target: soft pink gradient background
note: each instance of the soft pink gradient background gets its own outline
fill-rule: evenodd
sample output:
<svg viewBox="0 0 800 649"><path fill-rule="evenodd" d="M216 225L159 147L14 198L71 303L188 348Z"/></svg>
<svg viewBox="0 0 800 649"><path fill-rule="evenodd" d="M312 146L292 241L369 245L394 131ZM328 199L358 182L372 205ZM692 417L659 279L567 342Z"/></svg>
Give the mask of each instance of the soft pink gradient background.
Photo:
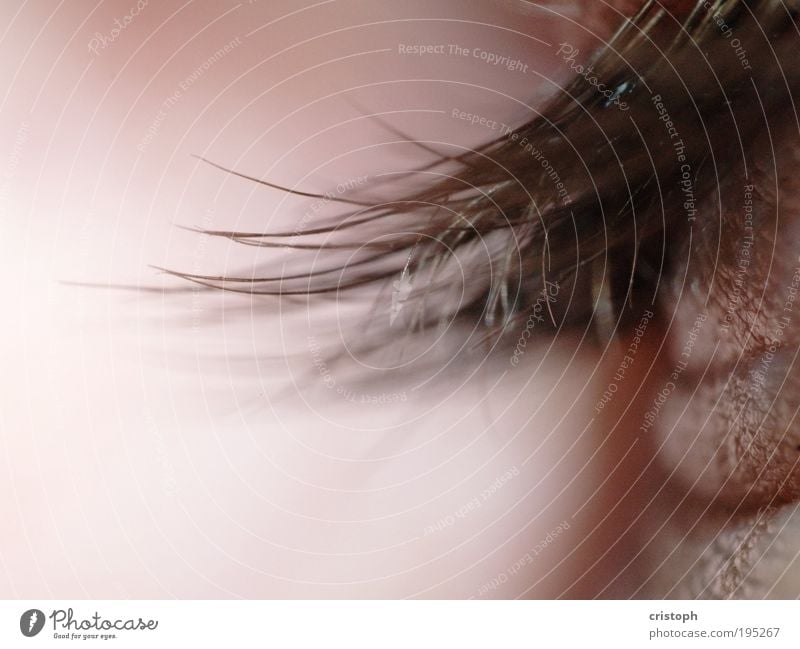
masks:
<svg viewBox="0 0 800 649"><path fill-rule="evenodd" d="M535 43L526 34L554 43L563 37L587 50L597 42L573 22L577 7L564 3L564 19L513 11L513 3L389 2L151 2L107 48L94 55L87 46L95 31L106 35L134 3L123 0L98 4L34 2L0 8L5 31L0 42L0 125L4 148L0 220L0 263L4 279L0 475L0 596L21 598L212 597L549 597L587 592L586 584L573 585L608 545L608 534L586 537L606 516L621 453L611 443L597 455L604 432L585 428L609 367L572 341L528 353L525 368L500 378L505 368L485 368L446 399L420 391L405 403L369 408L327 402L324 390L278 400L279 389L300 377L281 356L291 324L279 317L274 303L216 294L123 292L77 287L62 282L160 285L162 279L148 264L211 273L242 268L265 257L175 228L175 224L260 230L297 222L306 204L202 166L190 154L199 154L273 181L321 192L354 174L395 168L421 160L413 147L373 146L395 138L360 116L356 103L369 112L400 112L390 120L416 137L479 144L488 133L447 116L452 107L508 120L531 115L523 102L546 97L555 87L532 72L525 75L454 57L401 58L396 43L464 43L518 57L557 83L566 78L550 47ZM242 41L183 92L142 152L137 149L166 99L217 50L238 37ZM432 534L424 530L456 512L514 466L520 473L468 515ZM526 568L509 575L510 567L566 519L572 526ZM482 593L481 587L505 573L503 587Z"/></svg>

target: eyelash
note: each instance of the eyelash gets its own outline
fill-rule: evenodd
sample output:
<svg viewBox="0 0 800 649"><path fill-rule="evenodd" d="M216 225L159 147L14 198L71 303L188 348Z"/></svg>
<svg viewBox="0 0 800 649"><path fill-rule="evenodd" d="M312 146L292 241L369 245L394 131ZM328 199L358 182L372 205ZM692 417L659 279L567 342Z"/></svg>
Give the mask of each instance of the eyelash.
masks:
<svg viewBox="0 0 800 649"><path fill-rule="evenodd" d="M669 206L681 203L680 173L686 166L693 171L693 200L699 200L741 162L740 141L730 136L732 126L745 139L757 85L732 56L729 43L719 37L710 14L704 18L700 2L682 25L651 1L591 60L592 74L609 88L624 89L629 111L621 112L579 74L540 114L514 131L458 156L443 156L406 174L434 181L400 200L375 203L345 195L324 196L276 185L205 160L223 172L305 198L348 207L348 214L304 231L267 233L200 230L205 234L252 246L305 250L313 256L306 271L288 275L277 273L259 277L213 276L166 271L184 279L227 290L278 296L336 296L338 300L369 286L405 291L412 317L408 328L420 332L455 320L481 329L481 342L497 341L525 320L548 282L567 286L556 316L550 308L550 333L564 326L583 326L596 332L609 324L595 314L606 311L618 323L637 294L653 304L661 276L668 271L664 256L666 237L684 237L694 224L683 222ZM764 110L777 111L792 100L792 94L774 90L775 81L788 72L769 62L770 53L753 24L766 28L780 54L779 34L791 28L794 16L772 2L755 2L746 8L734 0L723 1L717 15L737 30L738 41L750 49L753 67L764 57L758 83L771 91ZM685 144L684 165L669 157L664 118L652 105L657 94ZM469 282L459 281L458 259L482 247L488 252L478 268L468 268ZM464 299L452 295L459 285L466 291ZM560 182L554 185L552 175L542 169L554 169ZM431 147L419 142L419 147L431 154Z"/></svg>

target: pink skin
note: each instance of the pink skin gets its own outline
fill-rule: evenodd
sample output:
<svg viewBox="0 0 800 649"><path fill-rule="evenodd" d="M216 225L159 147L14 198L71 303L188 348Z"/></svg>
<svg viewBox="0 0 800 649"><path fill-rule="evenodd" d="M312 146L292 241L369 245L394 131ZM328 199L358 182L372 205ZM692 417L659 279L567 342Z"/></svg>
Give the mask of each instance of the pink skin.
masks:
<svg viewBox="0 0 800 649"><path fill-rule="evenodd" d="M587 54L620 18L592 2L581 28L573 7L565 18L513 13L508 2L471 9L458 2L323 6L305 20L292 1L251 3L219 19L235 2L170 18L181 2L150 3L104 48L91 49L94 32L107 35L135 4L122 0L103 4L92 17L80 3L67 3L53 16L50 2L27 3L1 46L15 67L0 114L3 132L17 134L5 161L13 182L5 184L0 264L9 281L3 339L15 343L4 353L0 515L8 532L0 543L0 595L7 597L569 597L719 594L797 595L787 578L771 591L788 562L779 533L797 486L760 485L746 512L728 513L757 468L747 463L726 487L723 479L737 470L714 457L722 424L707 426L690 456L683 455L705 409L702 400L678 393L669 408L684 400L692 406L678 426L675 412L664 410L654 435L637 437L636 430L673 360L656 353L664 336L680 342L693 322L692 292L675 286L676 323L669 332L653 323L619 391L598 416L594 406L621 363L621 350L601 351L571 335L541 346L531 343L516 369L500 354L459 384L411 392L410 386L360 388L333 369L327 386L310 360L304 316L292 321L272 303L219 294L144 294L75 288L59 280L157 284L162 280L147 264L209 272L240 271L265 256L175 229L171 223L249 229L296 221L309 206L197 164L189 155L198 153L278 181L316 189L417 162L416 150L369 146L396 138L365 122L339 92L374 112L407 111L394 122L418 138L474 144L486 139L481 126L410 111L461 109L506 121L523 116L532 93L540 102L555 88L540 77L504 71L468 56L421 59L374 52L401 42L457 42L521 59L559 83L567 78L553 50L524 37L568 41ZM335 396L330 380L359 397L406 390L407 400L364 404ZM184 89L181 85L218 49L232 43L230 50ZM314 312L313 333L336 324L336 308ZM770 274L778 295L790 272L789 263ZM757 519L758 506L780 501L768 524ZM702 362L714 340L703 333L694 362ZM779 540L756 571L748 572L775 538ZM294 361L284 352L298 340L302 354ZM244 34L271 21L279 21L245 41ZM302 394L276 397L296 381ZM758 538L740 544L755 520ZM470 24L397 18L465 19ZM373 88L351 96L345 91L366 84ZM454 82L403 81L416 77ZM313 142L291 150L313 133Z"/></svg>

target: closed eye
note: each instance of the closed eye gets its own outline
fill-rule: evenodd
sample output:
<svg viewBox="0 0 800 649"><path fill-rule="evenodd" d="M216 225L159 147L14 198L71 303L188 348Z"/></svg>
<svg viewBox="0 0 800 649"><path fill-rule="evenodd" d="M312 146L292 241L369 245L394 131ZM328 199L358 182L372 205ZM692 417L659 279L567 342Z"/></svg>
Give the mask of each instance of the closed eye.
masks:
<svg viewBox="0 0 800 649"><path fill-rule="evenodd" d="M666 242L689 238L696 223L696 202L715 191L724 178L747 164L745 148L765 125L751 114L758 96L767 112L779 115L791 99L791 93L764 92L788 72L769 60L791 46L790 39L777 39L772 51L758 26L765 24L789 34L792 22L785 10L771 3L758 3L758 15L733 2L720 3L716 19L738 28L740 44L752 55L744 67L699 8L681 23L654 3L647 3L585 67L592 74L579 74L535 117L481 146L444 154L431 142L416 143L433 161L387 175L351 192L322 195L284 187L211 162L221 170L264 186L350 210L294 232L204 231L251 247L300 250L306 255L253 270L242 276L175 273L185 278L235 291L278 296L335 296L338 301L373 286L388 302L394 282L406 282L403 303L409 330L424 331L457 320L482 333L478 338L494 341L517 330L549 284L562 286L559 299L548 310L550 335L566 325L602 337L655 303L660 279L669 272ZM414 179L420 189L397 196L392 184L401 177ZM625 112L598 90L598 83L626 99ZM761 74L754 82L749 71L757 62ZM637 314L627 309L636 294Z"/></svg>
<svg viewBox="0 0 800 649"><path fill-rule="evenodd" d="M490 355L502 350L513 366L525 363L523 355L513 355L514 344L534 336L546 341L566 331L601 350L626 341L645 314L655 314L663 338L650 360L653 373L641 395L647 435L653 429L665 480L682 501L697 498L709 512L751 511L798 499L797 440L790 411L778 399L791 366L783 356L770 388L753 400L747 376L769 349L750 340L768 335L771 323L739 326L736 341L720 345L720 321L724 322L734 266L742 256L738 242L740 187L753 185L763 213L778 207L781 192L791 194L791 150L782 152L782 171L767 169L778 155L766 146L792 113L800 84L800 68L788 64L796 47L795 7L773 2L742 3L729 0L714 4L714 14L701 1L680 20L652 1L589 61L573 67L577 76L527 121L475 148L428 140L415 143L424 156L416 168L403 168L335 197L274 185L252 174L214 163L220 170L332 208L329 219L301 229L274 232L204 231L209 235L274 252L276 260L242 274L201 275L175 272L182 278L228 290L279 298L287 311L333 302L341 308L364 300L369 317L341 333L340 348L325 348L331 358L400 349L422 338L427 346L417 359L444 345L446 365L454 347ZM746 312L764 320L756 289L781 295L785 287L775 284L772 266L785 270L792 246L776 235L761 242L760 272L751 275ZM681 357L688 339L699 340L685 361ZM386 126L399 140L414 141L390 124ZM711 361L721 347L727 359ZM635 431L643 424L627 422Z"/></svg>

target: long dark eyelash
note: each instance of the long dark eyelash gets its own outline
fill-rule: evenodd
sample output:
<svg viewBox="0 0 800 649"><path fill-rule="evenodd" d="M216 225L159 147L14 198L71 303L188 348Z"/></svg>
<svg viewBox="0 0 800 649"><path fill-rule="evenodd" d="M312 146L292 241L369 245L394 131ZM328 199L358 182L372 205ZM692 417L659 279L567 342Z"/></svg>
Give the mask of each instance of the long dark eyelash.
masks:
<svg viewBox="0 0 800 649"><path fill-rule="evenodd" d="M631 305L651 306L655 301L659 278L667 272L666 241L684 240L693 228L707 227L715 215L698 213L696 207L729 173L747 173L747 153L765 125L759 104L768 118L793 109L800 73L800 66L781 66L793 56L796 4L772 0L699 2L682 22L651 0L590 61L592 74L629 107L622 110L579 75L536 116L513 131L475 148L447 156L433 143L419 142L419 148L440 157L403 175L420 179L420 188L396 200L376 202L358 197L327 197L349 211L302 232L201 231L251 246L298 249L315 253L312 267L286 272L278 266L246 276L171 273L184 279L219 288L268 296L342 296L367 285L389 285L406 277L425 278L422 291L416 283L408 297L414 330L424 330L461 317L481 322L485 339L497 339L527 316L535 295L550 282L568 287L569 296L551 314L554 325L614 326ZM469 287L462 300L447 299L459 257L483 248L485 259L470 269ZM326 199L324 195L279 186L205 160L221 170L303 198ZM732 28L748 57L748 70L720 32L714 14ZM653 98L659 97L680 139L682 160ZM603 319L598 303L607 302Z"/></svg>

